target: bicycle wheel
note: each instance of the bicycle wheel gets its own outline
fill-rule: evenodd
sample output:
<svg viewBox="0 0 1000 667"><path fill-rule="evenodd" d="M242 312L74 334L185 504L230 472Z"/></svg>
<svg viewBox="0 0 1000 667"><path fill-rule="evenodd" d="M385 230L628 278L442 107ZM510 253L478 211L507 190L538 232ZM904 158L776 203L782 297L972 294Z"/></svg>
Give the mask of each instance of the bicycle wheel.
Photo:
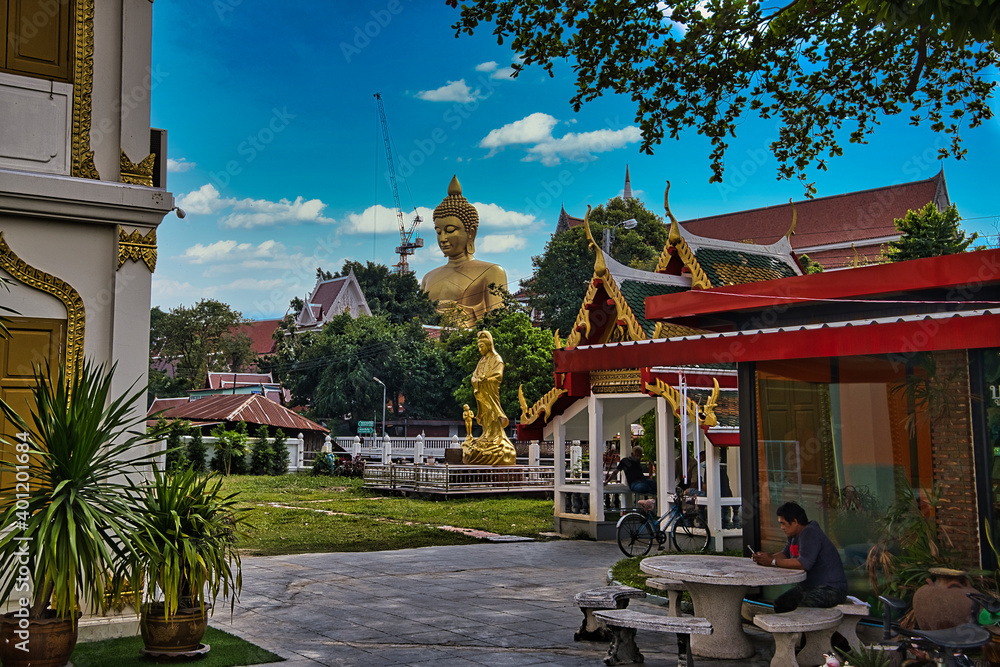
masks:
<svg viewBox="0 0 1000 667"><path fill-rule="evenodd" d="M703 552L707 550L711 537L708 527L703 518L698 513L692 513L678 518L673 524L671 531L671 539L675 549L682 552Z"/></svg>
<svg viewBox="0 0 1000 667"><path fill-rule="evenodd" d="M617 525L617 541L622 552L629 557L642 556L649 552L653 543L654 535L649 523L643 515L633 512L622 516Z"/></svg>

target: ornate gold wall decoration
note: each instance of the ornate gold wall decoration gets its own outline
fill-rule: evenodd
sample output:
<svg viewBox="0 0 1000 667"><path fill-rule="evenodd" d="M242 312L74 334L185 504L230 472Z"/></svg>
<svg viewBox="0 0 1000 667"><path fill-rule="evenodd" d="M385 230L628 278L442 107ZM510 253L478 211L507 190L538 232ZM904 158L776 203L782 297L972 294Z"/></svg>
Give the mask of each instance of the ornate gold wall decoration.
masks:
<svg viewBox="0 0 1000 667"><path fill-rule="evenodd" d="M694 419L699 425L711 428L717 425L718 421L714 412L720 391L720 387L717 379L713 378L713 390L703 409L688 396L687 401L687 413L689 417ZM655 395L662 396L667 401L675 415L680 417L680 408L682 400L681 392L677 389L664 383L661 379L656 379L655 383L647 383L645 389Z"/></svg>
<svg viewBox="0 0 1000 667"><path fill-rule="evenodd" d="M523 395L523 385L519 387L519 401L522 409L521 424L530 424L537 420L538 416L544 416L543 422L547 422L551 416L551 410L558 398L567 393L565 389L553 388L539 399L534 405L528 408Z"/></svg>
<svg viewBox="0 0 1000 667"><path fill-rule="evenodd" d="M590 371L591 389L594 394L621 393L628 393L641 392L643 388L639 369L624 369L620 370L600 371Z"/></svg>
<svg viewBox="0 0 1000 667"><path fill-rule="evenodd" d="M56 277L29 265L18 257L7 243L2 231L0 234L0 266L15 279L28 286L45 292L58 298L65 306L67 313L66 346L65 361L68 375L77 372L83 356L85 327L85 314L84 303L81 296L71 285Z"/></svg>
<svg viewBox="0 0 1000 667"><path fill-rule="evenodd" d="M669 338L704 334L709 332L705 330L697 329L667 322L657 322L653 334L652 339Z"/></svg>
<svg viewBox="0 0 1000 667"><path fill-rule="evenodd" d="M94 161L94 153L90 148L90 136L92 108L94 37L93 19L94 15L94 0L77 0L75 18L73 92L73 118L72 123L71 176L100 180Z"/></svg>
<svg viewBox="0 0 1000 667"><path fill-rule="evenodd" d="M145 263L151 272L154 272L157 258L157 248L156 229L151 229L144 237L138 229L128 233L119 225L118 261L117 268L120 269L126 260L141 261Z"/></svg>
<svg viewBox="0 0 1000 667"><path fill-rule="evenodd" d="M127 184L142 185L149 187L153 187L153 174L156 157L156 153L151 153L138 163L134 163L129 159L124 150L121 150L120 161L120 181Z"/></svg>

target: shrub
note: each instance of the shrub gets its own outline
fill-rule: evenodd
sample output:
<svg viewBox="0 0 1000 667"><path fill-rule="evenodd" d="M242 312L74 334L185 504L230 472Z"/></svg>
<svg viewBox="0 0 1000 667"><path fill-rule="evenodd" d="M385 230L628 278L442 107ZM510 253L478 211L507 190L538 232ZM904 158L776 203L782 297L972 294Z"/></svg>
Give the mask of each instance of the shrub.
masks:
<svg viewBox="0 0 1000 667"><path fill-rule="evenodd" d="M271 445L268 439L268 427L261 424L258 430L256 439L252 447L250 471L252 475L267 475L272 474L272 450Z"/></svg>
<svg viewBox="0 0 1000 667"><path fill-rule="evenodd" d="M207 448L204 443L202 433L200 427L196 427L192 429L190 440L187 445L186 451L189 467L196 472L206 472L206 456Z"/></svg>
<svg viewBox="0 0 1000 667"><path fill-rule="evenodd" d="M182 438L188 432L189 426L188 422L181 420L175 420L169 424L165 445L166 449L165 456L165 460L166 470L171 472L188 467L188 460L187 453ZM157 425L159 427L159 421Z"/></svg>
<svg viewBox="0 0 1000 667"><path fill-rule="evenodd" d="M212 436L217 438L215 449L215 454L212 461L212 469L226 475L235 474L245 474L247 470L247 460L249 437L246 432L246 426L245 422L240 422L235 430L227 432L222 424L212 430Z"/></svg>
<svg viewBox="0 0 1000 667"><path fill-rule="evenodd" d="M325 475L329 476L334 474L336 465L336 461L332 453L319 452L314 459L311 474L315 476L320 475Z"/></svg>
<svg viewBox="0 0 1000 667"><path fill-rule="evenodd" d="M289 456L286 444L287 439L282 429L278 428L271 446L270 475L283 475L287 473L289 469Z"/></svg>
<svg viewBox="0 0 1000 667"><path fill-rule="evenodd" d="M359 455L352 458L349 456L337 456L335 460L334 469L334 474L346 477L363 477L365 464L365 460Z"/></svg>

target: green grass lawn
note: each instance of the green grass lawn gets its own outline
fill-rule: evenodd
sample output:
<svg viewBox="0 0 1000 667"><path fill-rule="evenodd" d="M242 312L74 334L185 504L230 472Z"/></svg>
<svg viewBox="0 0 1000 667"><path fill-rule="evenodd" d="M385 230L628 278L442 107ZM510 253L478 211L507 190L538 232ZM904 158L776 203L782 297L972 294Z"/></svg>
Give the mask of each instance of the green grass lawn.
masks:
<svg viewBox="0 0 1000 667"><path fill-rule="evenodd" d="M92 642L78 643L70 659L74 667L106 667L110 665L117 667L147 667L157 664L165 664L143 656L140 652L143 647L142 637L136 636ZM200 667L229 667L282 661L283 659L272 653L225 632L209 627L202 641L212 647L209 653L192 664L196 664ZM169 664L188 664L184 661L172 660Z"/></svg>
<svg viewBox="0 0 1000 667"><path fill-rule="evenodd" d="M361 479L312 475L300 473L275 477L229 476L223 481L226 492L238 492L241 505L247 509L245 536L241 542L241 551L248 555L272 555L309 552L372 551L431 546L476 543L478 539L437 528L443 525L530 537L553 528L553 500L499 496L429 500L384 495L363 489Z"/></svg>

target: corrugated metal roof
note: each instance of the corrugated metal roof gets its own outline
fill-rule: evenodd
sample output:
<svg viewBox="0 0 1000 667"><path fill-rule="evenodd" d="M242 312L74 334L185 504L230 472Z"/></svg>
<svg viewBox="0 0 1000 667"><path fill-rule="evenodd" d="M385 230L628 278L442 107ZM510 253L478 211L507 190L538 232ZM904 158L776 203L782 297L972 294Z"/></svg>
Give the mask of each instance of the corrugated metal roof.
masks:
<svg viewBox="0 0 1000 667"><path fill-rule="evenodd" d="M261 424L281 428L287 432L310 431L330 432L326 428L258 394L248 395L226 395L210 396L167 409L162 415L167 419L183 419L195 421L218 421L237 422L242 421L248 424Z"/></svg>

